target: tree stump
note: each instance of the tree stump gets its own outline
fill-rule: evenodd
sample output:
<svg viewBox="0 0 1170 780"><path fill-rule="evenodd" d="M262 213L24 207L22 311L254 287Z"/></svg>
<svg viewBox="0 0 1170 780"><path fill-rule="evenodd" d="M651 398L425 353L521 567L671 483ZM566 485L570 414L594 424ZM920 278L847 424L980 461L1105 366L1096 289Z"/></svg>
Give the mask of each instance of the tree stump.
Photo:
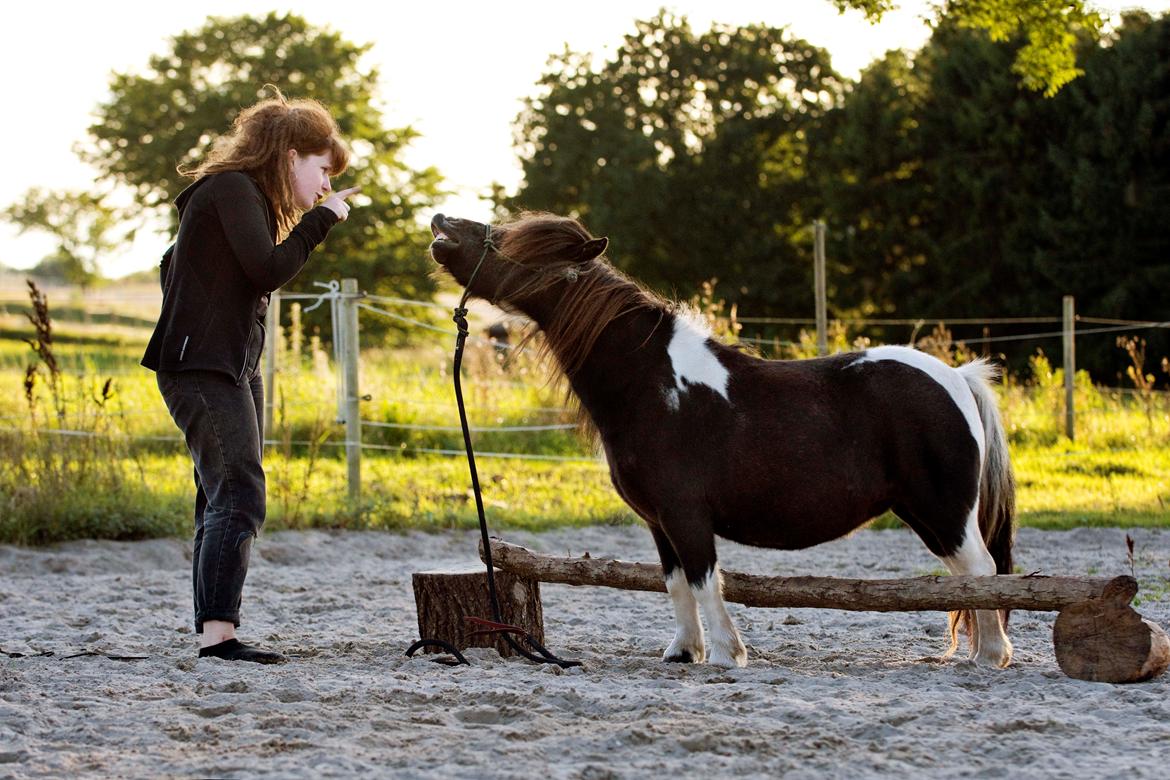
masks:
<svg viewBox="0 0 1170 780"><path fill-rule="evenodd" d="M518 653L498 634L472 635L479 627L464 618L471 616L494 621L485 568L479 567L460 570L416 572L412 576L420 637L446 641L461 650L471 647L490 647L506 658ZM502 621L526 630L537 642L544 643L543 615L538 582L497 569L494 576ZM437 653L443 651L434 647L427 647L426 652ZM526 646L522 637L515 637L521 646Z"/></svg>
<svg viewBox="0 0 1170 780"><path fill-rule="evenodd" d="M1061 669L1070 677L1095 682L1122 683L1140 682L1159 676L1170 664L1170 638L1163 629L1153 622L1144 619L1128 605L1137 591L1137 583L1131 577L1118 577L1107 586L1101 597L1061 609L1054 626L1053 637L1056 659Z"/></svg>

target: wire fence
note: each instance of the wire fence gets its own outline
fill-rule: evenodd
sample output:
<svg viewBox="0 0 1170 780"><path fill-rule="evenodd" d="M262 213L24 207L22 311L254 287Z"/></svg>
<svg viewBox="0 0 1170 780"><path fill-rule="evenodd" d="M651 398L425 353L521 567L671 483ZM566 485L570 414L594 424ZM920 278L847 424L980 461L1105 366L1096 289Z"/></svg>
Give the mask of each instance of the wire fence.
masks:
<svg viewBox="0 0 1170 780"><path fill-rule="evenodd" d="M363 302L356 303L357 309L423 330L454 337L458 334L454 329L441 327L386 309L391 305L430 308L444 308L429 302L398 298L375 297L384 306L375 306L364 301L375 300L374 296L364 296ZM460 457L465 454L463 450L439 448L410 448L354 442L348 442L357 449L388 449ZM578 457L545 455L515 452L478 452L479 456L493 458L524 458L536 460L571 461L583 459ZM362 427L456 432L461 429L457 426L423 426L399 423L377 423L362 419ZM494 431L501 432L524 431L562 430L574 428L569 424L548 426L507 426L491 428L472 428L473 432ZM1045 324L1060 322L1060 318L1042 317L1025 318L999 318L998 322L1016 324L1026 323ZM867 324L912 324L921 326L922 320L858 320ZM507 349L512 345L489 340L471 338L469 342ZM744 340L787 346L796 346L795 342L740 337ZM1114 326L1093 332L1118 331L1144 323L1135 323L1128 326ZM752 320L762 324L776 322L778 318L756 318ZM1047 338L1049 333L1040 333L1035 338ZM1027 338L1029 334L1023 334L1011 340ZM1056 336L1064 335L1061 330Z"/></svg>
<svg viewBox="0 0 1170 780"><path fill-rule="evenodd" d="M403 455L438 455L450 457L466 457L465 449L417 447L405 444L383 445L362 441L264 438L265 447L277 448L287 446L326 448L343 448L357 446L364 450ZM176 452L185 451L186 443L181 435L145 435L103 431L38 428L33 435L67 439L106 439L133 442L163 443L173 445ZM605 467L606 461L601 453L594 456L582 455L559 455L536 453L484 451L477 449L475 455L482 458L592 464ZM1030 457L1046 460L1069 460L1106 454L1120 454L1133 452L1132 448L1114 448L1072 449L1035 453ZM0 434L29 435L29 428L0 426Z"/></svg>
<svg viewBox="0 0 1170 780"><path fill-rule="evenodd" d="M408 314L410 310L438 310L449 312L450 308L434 301L364 294L345 295L337 282L318 283L323 292L280 294L277 300L302 303L304 313L329 304L334 335L340 333L347 305L369 316L385 318L417 331L454 338L456 331ZM920 329L928 324L1001 326L1048 325L1063 322L1061 317L988 317L980 318L844 318L834 321L852 328L906 326ZM364 451L463 457L463 450L440 447L410 446L406 443L383 444L344 437L342 441L266 438L265 445L344 448L351 453ZM1170 321L1136 320L1076 316L1075 324L1101 326L1075 329L1076 338L1105 334L1135 333L1146 330L1170 328ZM358 430L433 433L456 433L462 429L456 425L359 419ZM558 422L549 424L479 425L470 428L474 434L536 434L576 429L576 423ZM133 441L182 443L181 437L125 434L41 427L37 432L62 437L103 436ZM480 457L542 461L599 463L600 458L588 455L553 455L548 453L479 451ZM1037 329L1028 333L978 337L968 340L980 344L1047 340L1068 337L1068 330ZM354 345L352 357L336 351L332 359L337 368L338 422L346 414L341 396L358 397L359 388L347 388L340 367L345 360L355 360L360 345ZM85 372L96 369L103 377L135 375L144 371L136 366L99 367L80 358L67 358L71 370ZM816 320L804 318L736 317L739 323L755 326L816 326ZM455 403L426 396L387 399L393 405L455 411ZM5 424L0 433L28 433L31 426L29 415L13 415L0 418ZM800 342L763 337L739 335L737 341L779 347L804 347ZM512 411L525 414L568 415L572 411L562 406L525 406ZM492 338L471 337L467 342L501 352L515 349L515 345ZM1129 397L1166 397L1164 393L1132 388L1106 388L1101 391ZM138 418L158 416L161 425L167 422L160 410L139 409L118 412L117 417ZM476 383L489 387L526 387L527 382L480 378ZM322 411L332 408L318 401L281 401L279 407L315 407ZM101 301L113 305L121 301L140 302L145 296L106 296ZM513 316L499 316L513 325L524 320ZM10 365L10 355L0 356L0 368ZM1078 453L1068 452L1056 454L1065 458ZM486 333L487 323L477 329ZM271 374L266 386L273 387ZM333 338L335 348L341 339Z"/></svg>

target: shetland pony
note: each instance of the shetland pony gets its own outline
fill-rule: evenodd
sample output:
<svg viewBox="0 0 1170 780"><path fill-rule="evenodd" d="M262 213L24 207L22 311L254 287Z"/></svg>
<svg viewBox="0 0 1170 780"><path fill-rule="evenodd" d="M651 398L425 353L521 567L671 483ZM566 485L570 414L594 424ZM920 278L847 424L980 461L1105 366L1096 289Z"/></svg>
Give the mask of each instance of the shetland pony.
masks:
<svg viewBox="0 0 1170 780"><path fill-rule="evenodd" d="M431 256L473 295L533 319L604 447L614 488L650 528L676 615L677 632L662 656L668 661L745 666L747 652L722 600L715 536L765 548L800 549L835 539L891 509L955 575L1012 572L1014 485L1004 432L990 385L996 369L981 360L956 368L911 348L888 346L808 360L763 360L713 340L701 320L677 304L658 298L605 261L606 238L595 238L575 219L532 213L506 224L491 226L439 214L432 220ZM951 615L952 651L960 623L968 629L972 658L981 665L1005 667L1013 649L1005 633L1007 613L983 610ZM705 647L700 607L711 634Z"/></svg>

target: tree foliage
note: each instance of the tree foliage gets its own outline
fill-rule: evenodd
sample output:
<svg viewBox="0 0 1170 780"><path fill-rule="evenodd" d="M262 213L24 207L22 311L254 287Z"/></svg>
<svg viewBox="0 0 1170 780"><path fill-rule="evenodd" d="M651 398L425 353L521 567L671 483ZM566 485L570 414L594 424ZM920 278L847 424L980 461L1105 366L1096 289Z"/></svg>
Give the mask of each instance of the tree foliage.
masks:
<svg viewBox="0 0 1170 780"><path fill-rule="evenodd" d="M907 293L904 281L927 262L930 237L925 221L929 198L922 187L923 165L915 134L927 88L915 71L906 52L893 51L868 67L841 105L827 113L811 134L809 166L824 208L818 216L826 220L828 230L829 296L835 313L850 311L866 314L891 314L892 302L902 300Z"/></svg>
<svg viewBox="0 0 1170 780"><path fill-rule="evenodd" d="M348 276L357 277L363 289L408 297L430 297L435 289L425 251L431 237L416 217L441 195L440 177L436 169L410 170L402 160L402 151L415 135L411 128L387 129L375 100L378 78L376 69L362 67L362 58L370 46L351 43L334 31L314 27L296 15L271 13L263 17L209 18L204 27L174 36L169 51L151 57L145 70L113 74L109 99L98 107L96 120L89 130L91 141L79 153L107 177L133 188L143 209L164 209L190 181L176 173L176 166L200 160L241 109L268 95L265 85L276 85L286 96L316 98L330 109L355 152L350 169L335 187L361 185L362 193L346 224L335 230L291 288L311 290L311 280Z"/></svg>
<svg viewBox="0 0 1170 780"><path fill-rule="evenodd" d="M26 192L21 200L0 212L0 217L16 225L20 233L39 232L52 236L57 243L55 252L41 260L35 273L56 277L67 283L88 287L100 278L99 261L107 254L115 251L123 244L133 239L134 231L122 222L118 210L108 205L103 196L76 191L55 193L34 187Z"/></svg>
<svg viewBox="0 0 1170 780"><path fill-rule="evenodd" d="M954 22L944 21L908 69L897 53L867 70L840 109L829 114L818 138L826 173L822 186L828 222L835 227L829 256L838 258L838 310L858 306L892 315L954 318L1057 313L1061 295L1074 294L1081 311L1089 316L1166 320L1165 290L1170 289L1170 256L1163 227L1170 217L1170 18L1154 22L1145 14L1132 14L1105 47L1086 32L1079 39L1083 75L1050 100L1020 84L1012 69L1023 39L997 43ZM1080 360L1113 381L1124 360L1107 340L1098 338L1079 345ZM1152 349L1170 350L1165 331L1151 334ZM1034 344L1004 347L1021 360Z"/></svg>
<svg viewBox="0 0 1170 780"><path fill-rule="evenodd" d="M848 269L863 279L847 304L868 303L888 315L953 317L1007 315L1031 310L1037 300L1054 295L1032 263L1037 219L1048 176L1043 160L1056 117L1050 101L1021 85L1011 70L1016 47L999 43L945 20L908 69L898 53L869 69L822 135L827 176L823 183L828 221L844 232L831 252L855 263ZM838 173L862 170L865 178Z"/></svg>
<svg viewBox="0 0 1170 780"><path fill-rule="evenodd" d="M865 70L856 84L842 84L821 52L772 30L719 28L697 35L681 20L662 14L638 25L610 62L600 64L570 51L556 57L515 125L525 180L515 196L498 200L505 209L540 208L580 215L594 232L611 234L611 260L652 285L686 298L711 276L720 279L719 296L741 304L740 314L806 317L812 315L810 222L821 217L828 223L830 313L839 316L863 314L947 319L1057 314L1061 295L1073 294L1085 315L1166 321L1170 263L1164 226L1170 222L1170 21L1131 14L1113 37L1102 42L1087 26L1077 33L1078 58L1085 73L1050 99L1021 81L1015 67L1026 36L997 41L959 18L942 20L919 53L891 52ZM1115 379L1123 357L1105 340L1085 339L1077 351L1100 378ZM1001 347L1021 362L1037 343L1008 343ZM1170 350L1163 330L1149 337L1154 355ZM874 335L900 340L903 331ZM979 338L978 328L957 335Z"/></svg>
<svg viewBox="0 0 1170 780"><path fill-rule="evenodd" d="M939 4L939 19L948 19L962 26L986 31L993 41L1007 41L1018 37L1026 41L1015 53L1012 69L1022 80L1023 85L1051 96L1082 72L1076 65L1077 34L1084 32L1095 36L1101 29L1104 20L1082 0L950 0ZM862 11L872 22L878 22L883 14L897 7L897 0L832 0L839 10L853 9Z"/></svg>
<svg viewBox="0 0 1170 780"><path fill-rule="evenodd" d="M825 52L763 24L737 28L718 24L699 34L685 20L662 11L654 18L636 23L610 61L596 65L590 56L567 51L553 58L540 83L540 94L527 100L515 128L525 178L517 194L500 202L505 209L542 209L579 215L597 234L612 233L609 256L619 265L660 289L692 291L718 267L737 282L729 297L778 305L794 285L803 286L807 274L794 248L817 200L804 172L808 128L841 96L842 82L832 70Z"/></svg>
<svg viewBox="0 0 1170 780"><path fill-rule="evenodd" d="M1085 74L1058 95L1057 104L1062 121L1054 122L1047 162L1051 173L1040 216L1036 246L1037 271L1053 286L1075 293L1097 316L1170 320L1170 238L1165 227L1170 224L1170 16L1155 21L1145 13L1127 14L1110 47L1086 46L1083 55ZM1148 334L1152 355L1170 355L1170 333L1163 330Z"/></svg>

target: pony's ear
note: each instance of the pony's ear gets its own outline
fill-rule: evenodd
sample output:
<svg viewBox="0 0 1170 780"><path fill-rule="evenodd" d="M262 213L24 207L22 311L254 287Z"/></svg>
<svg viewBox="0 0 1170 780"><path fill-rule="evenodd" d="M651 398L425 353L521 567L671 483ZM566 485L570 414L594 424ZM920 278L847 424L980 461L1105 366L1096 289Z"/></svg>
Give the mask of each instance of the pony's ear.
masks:
<svg viewBox="0 0 1170 780"><path fill-rule="evenodd" d="M580 249L578 258L579 262L583 262L595 259L604 253L608 245L608 237L602 237L596 239L590 240L583 243Z"/></svg>

